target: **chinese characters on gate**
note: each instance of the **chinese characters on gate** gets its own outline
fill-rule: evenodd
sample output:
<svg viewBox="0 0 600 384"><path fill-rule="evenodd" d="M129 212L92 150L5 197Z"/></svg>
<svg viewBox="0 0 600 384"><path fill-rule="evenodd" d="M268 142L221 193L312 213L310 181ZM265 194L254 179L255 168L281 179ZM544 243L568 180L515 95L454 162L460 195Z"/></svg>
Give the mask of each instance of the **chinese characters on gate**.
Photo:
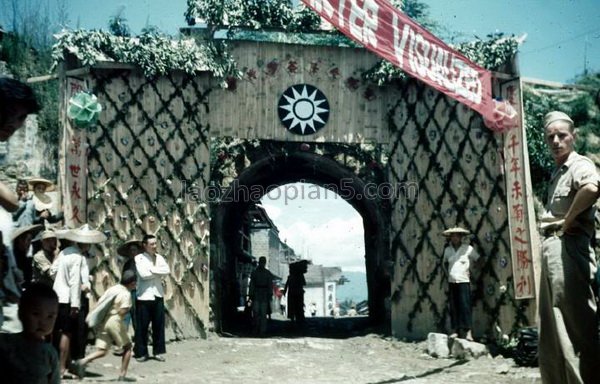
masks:
<svg viewBox="0 0 600 384"><path fill-rule="evenodd" d="M531 237L528 217L526 213L525 174L523 167L523 141L522 132L520 128L508 131L505 137L505 157L507 185L511 187L508 193L508 211L511 241L511 257L512 263L515 295L516 299L534 298L535 290L532 257ZM520 105L520 101L514 99L519 96L516 93L516 86L508 85L505 92L511 105Z"/></svg>
<svg viewBox="0 0 600 384"><path fill-rule="evenodd" d="M79 129L71 122L67 122L67 128L64 140L66 146L65 169L66 167L64 191L65 200L64 204L65 214L65 219L67 226L71 228L80 226L86 222L86 198L85 193L86 171L86 144L85 130ZM84 86L83 82L73 79L69 79L69 85L67 89L67 100L76 93L84 90Z"/></svg>

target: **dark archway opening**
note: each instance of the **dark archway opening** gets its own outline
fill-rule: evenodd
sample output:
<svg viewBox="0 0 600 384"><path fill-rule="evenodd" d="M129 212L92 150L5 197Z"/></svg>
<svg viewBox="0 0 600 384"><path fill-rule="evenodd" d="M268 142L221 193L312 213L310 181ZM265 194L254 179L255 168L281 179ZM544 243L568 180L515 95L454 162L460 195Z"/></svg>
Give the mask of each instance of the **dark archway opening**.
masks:
<svg viewBox="0 0 600 384"><path fill-rule="evenodd" d="M388 238L386 213L376 195L365 198L366 183L349 170L330 158L309 152L298 151L294 153L265 156L240 172L239 176L223 194L220 202L212 207L211 238L211 267L214 285L211 300L216 331L224 333L243 334L248 321L238 312L239 300L239 287L236 281L236 261L247 257L242 251L244 227L244 216L250 207L271 190L285 184L301 181L332 189L348 202L362 217L364 228L365 263L368 291L369 317L362 325L363 329L376 329L381 332L387 332L389 328L389 309L386 309L385 300L389 296L390 282L386 267L389 255ZM327 329L318 329L320 335L327 334Z"/></svg>

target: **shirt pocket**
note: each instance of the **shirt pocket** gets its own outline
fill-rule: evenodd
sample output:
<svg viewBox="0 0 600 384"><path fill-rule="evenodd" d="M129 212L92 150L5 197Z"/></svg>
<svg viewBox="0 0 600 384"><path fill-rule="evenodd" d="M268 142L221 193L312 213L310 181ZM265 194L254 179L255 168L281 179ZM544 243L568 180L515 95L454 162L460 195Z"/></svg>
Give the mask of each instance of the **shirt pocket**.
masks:
<svg viewBox="0 0 600 384"><path fill-rule="evenodd" d="M561 185L556 188L553 195L553 199L562 200L568 199L571 192L571 188L567 185Z"/></svg>

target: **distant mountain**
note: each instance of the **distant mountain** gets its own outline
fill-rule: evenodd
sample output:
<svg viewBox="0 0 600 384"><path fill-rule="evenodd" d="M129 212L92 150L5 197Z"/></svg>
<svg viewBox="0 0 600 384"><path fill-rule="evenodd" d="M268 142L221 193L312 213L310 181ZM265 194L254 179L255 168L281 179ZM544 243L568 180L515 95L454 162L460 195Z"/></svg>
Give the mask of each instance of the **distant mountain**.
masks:
<svg viewBox="0 0 600 384"><path fill-rule="evenodd" d="M337 298L338 302L342 302L347 299L354 301L356 303L367 300L368 296L368 291L366 279L366 273L360 272L351 272L343 271L342 274L347 280L343 285L337 285Z"/></svg>

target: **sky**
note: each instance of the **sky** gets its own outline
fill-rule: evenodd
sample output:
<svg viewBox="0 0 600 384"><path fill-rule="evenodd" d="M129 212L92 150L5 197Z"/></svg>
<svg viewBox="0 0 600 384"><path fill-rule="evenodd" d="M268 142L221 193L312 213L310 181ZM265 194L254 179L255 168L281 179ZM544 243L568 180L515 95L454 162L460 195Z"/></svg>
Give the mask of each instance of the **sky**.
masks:
<svg viewBox="0 0 600 384"><path fill-rule="evenodd" d="M320 264L326 266L339 266L344 271L365 271L364 250L364 234L362 218L347 202L334 193L312 184L296 183L282 186L272 191L261 199L261 204L277 227L279 231L280 239L293 248L297 254L312 260L314 264Z"/></svg>
<svg viewBox="0 0 600 384"><path fill-rule="evenodd" d="M600 71L600 0L423 0L429 7L431 18L440 23L444 29L458 34L461 40L469 40L475 36L484 37L489 33L498 32L520 36L527 33L527 38L521 47L519 56L521 76L559 82L570 82L585 69ZM42 7L48 6L55 16L57 2L65 2L71 27L106 29L109 18L121 10L134 33L139 33L145 25L150 24L169 34L176 34L180 28L185 26L184 14L187 6L187 0L4 0L0 0L0 4L5 9L0 12L0 24L6 26L11 13L8 5L13 1L17 1L21 4Z"/></svg>
<svg viewBox="0 0 600 384"><path fill-rule="evenodd" d="M600 0L422 0L429 5L430 16L446 30L454 33L460 41L471 39L476 36L483 38L490 33L501 32L510 35L528 35L519 52L519 62L522 76L556 82L570 82L586 68L590 71L600 71ZM263 199L263 204L280 231L281 236L298 252L313 259L315 263L330 266L341 266L344 270L355 271L364 270L364 253L362 220L356 211L340 198L335 198L330 194L329 198L320 200L294 199ZM57 1L61 1L66 4L70 28L107 29L108 20L119 12L126 18L133 33L139 33L144 26L152 24L168 34L176 34L180 27L186 26L183 16L187 6L187 0L0 0L0 24L7 26L7 19L11 13L7 5L14 1L25 6L38 7L49 7L55 15Z"/></svg>

